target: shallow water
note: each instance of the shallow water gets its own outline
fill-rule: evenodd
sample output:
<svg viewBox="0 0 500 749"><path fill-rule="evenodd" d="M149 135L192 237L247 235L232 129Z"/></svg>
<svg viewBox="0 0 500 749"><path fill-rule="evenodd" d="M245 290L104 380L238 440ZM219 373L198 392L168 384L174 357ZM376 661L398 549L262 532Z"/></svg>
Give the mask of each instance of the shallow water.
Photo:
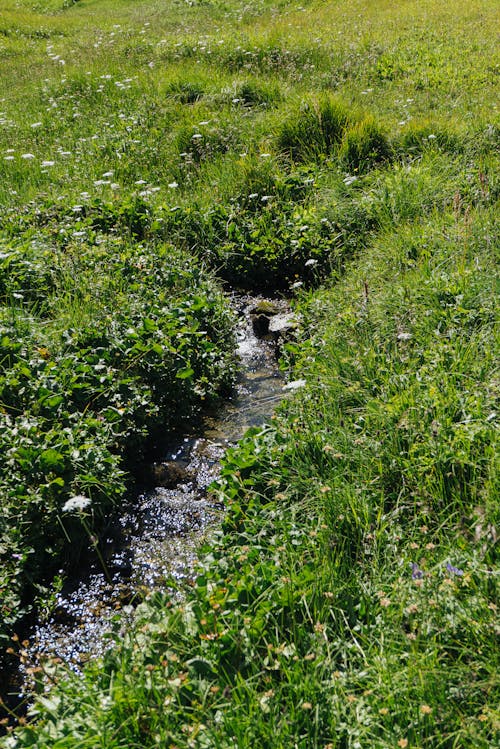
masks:
<svg viewBox="0 0 500 749"><path fill-rule="evenodd" d="M105 636L119 612L133 612L133 604L149 592L168 586L168 578L180 580L192 577L198 548L203 539L217 523L223 510L206 490L218 474L221 460L227 448L241 437L248 428L265 422L282 396L283 381L277 365L275 345L257 338L253 332L249 311L255 303L255 298L241 297L236 302L240 316L238 335L238 353L241 363L240 375L233 397L225 403L216 416L204 418L197 436L186 436L177 444L165 449L163 460L175 479L137 495L117 520L117 527L109 540L110 549L106 556L106 570L95 564L81 580L67 584L56 597L55 604L45 621L39 621L29 635L29 644L23 669L24 690L29 690L31 672L42 660L56 658L78 671L83 662L102 653L110 641Z"/></svg>

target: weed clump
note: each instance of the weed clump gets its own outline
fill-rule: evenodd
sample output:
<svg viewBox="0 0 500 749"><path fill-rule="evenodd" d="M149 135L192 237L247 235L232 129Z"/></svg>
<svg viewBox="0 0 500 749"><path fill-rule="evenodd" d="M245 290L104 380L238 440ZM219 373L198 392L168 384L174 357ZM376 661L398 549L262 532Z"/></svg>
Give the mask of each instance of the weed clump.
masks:
<svg viewBox="0 0 500 749"><path fill-rule="evenodd" d="M373 117L369 116L359 122L355 123L345 131L338 155L341 162L349 171L358 172L366 172L376 165L390 160L392 152L388 137L382 128Z"/></svg>
<svg viewBox="0 0 500 749"><path fill-rule="evenodd" d="M178 80L170 83L165 90L165 95L169 98L171 98L183 104L193 104L201 100L206 92L203 87L199 82L193 81L186 81Z"/></svg>
<svg viewBox="0 0 500 749"><path fill-rule="evenodd" d="M328 96L325 96L317 102L311 101L301 105L298 111L293 113L280 125L277 135L277 144L279 149L288 155L292 160L301 162L314 161L333 154L338 148L346 129L352 120L352 115L344 104Z"/></svg>
<svg viewBox="0 0 500 749"><path fill-rule="evenodd" d="M277 105L281 101L282 97L279 87L275 84L258 80L257 78L251 77L241 81L236 81L229 87L222 89L222 96L223 100L235 105L247 107L258 107L263 108Z"/></svg>
<svg viewBox="0 0 500 749"><path fill-rule="evenodd" d="M213 125L189 126L182 127L177 136L177 148L181 158L181 171L187 171L191 163L197 164L214 159L218 155L222 155L234 150L238 144L241 137L237 127L231 124L227 125L220 125L215 123Z"/></svg>
<svg viewBox="0 0 500 749"><path fill-rule="evenodd" d="M453 153L457 153L463 150L463 145L457 133L448 128L444 128L429 120L417 120L406 124L395 142L395 149L402 154L407 154L412 156L419 155L430 149L438 149L445 152Z"/></svg>

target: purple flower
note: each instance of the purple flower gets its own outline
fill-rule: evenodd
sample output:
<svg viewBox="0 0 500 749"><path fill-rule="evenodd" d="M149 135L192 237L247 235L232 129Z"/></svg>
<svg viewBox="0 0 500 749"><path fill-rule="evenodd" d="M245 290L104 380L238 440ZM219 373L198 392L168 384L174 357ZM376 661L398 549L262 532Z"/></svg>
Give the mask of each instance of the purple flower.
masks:
<svg viewBox="0 0 500 749"><path fill-rule="evenodd" d="M411 565L412 573L412 578L413 580L422 579L424 575L424 573L419 567L417 563L413 562Z"/></svg>
<svg viewBox="0 0 500 749"><path fill-rule="evenodd" d="M464 571L454 566L447 562L446 567L446 568L449 573L453 575L459 576L463 576L464 572Z"/></svg>

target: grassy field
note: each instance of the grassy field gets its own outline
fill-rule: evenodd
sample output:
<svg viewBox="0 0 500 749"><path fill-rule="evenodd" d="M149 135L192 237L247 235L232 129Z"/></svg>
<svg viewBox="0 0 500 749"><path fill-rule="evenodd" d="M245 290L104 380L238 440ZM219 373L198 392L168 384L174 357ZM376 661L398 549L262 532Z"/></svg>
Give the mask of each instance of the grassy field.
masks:
<svg viewBox="0 0 500 749"><path fill-rule="evenodd" d="M341 2L271 3L87 0L4 1L0 18L0 491L0 639L6 648L20 623L50 593L51 579L61 566L71 567L127 491L131 456L144 456L162 432L178 429L232 386L233 321L223 286L280 291L291 298L302 320L300 339L285 346L284 358L297 389L263 429L251 431L228 455L216 491L228 507L223 526L200 553L199 576L177 604L161 592L139 606L135 624L105 657L76 678L49 661L40 674L40 694L17 730L7 725L5 748L256 747L324 749L493 747L500 742L498 702L498 350L497 281L499 168L497 6L492 1ZM24 656L15 638L4 659Z"/></svg>

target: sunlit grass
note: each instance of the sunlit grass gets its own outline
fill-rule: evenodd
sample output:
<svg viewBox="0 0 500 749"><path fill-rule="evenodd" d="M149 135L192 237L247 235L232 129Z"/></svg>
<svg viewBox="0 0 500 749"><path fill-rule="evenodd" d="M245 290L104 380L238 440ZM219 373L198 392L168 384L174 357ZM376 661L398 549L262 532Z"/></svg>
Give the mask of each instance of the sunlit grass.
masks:
<svg viewBox="0 0 500 749"><path fill-rule="evenodd" d="M171 418L175 403L190 405L192 372L200 366L198 390L230 381L230 317L212 272L232 284L294 295L303 321L301 339L282 348L297 389L266 429L252 432L227 457L218 496L228 506L224 525L201 554L199 577L179 607L160 593L137 611L137 624L123 634L117 621L116 648L82 678L56 677L57 684L31 711L37 722L4 741L5 746L198 747L490 748L498 739L496 556L498 474L496 469L497 355L495 293L499 190L496 27L499 11L489 0L334 3L211 2L6 0L0 20L0 151L2 447L15 469L4 472L4 496L29 483L46 534L63 501L60 478L77 494L105 489L104 504L123 491L115 444L143 445L148 428L157 428L157 407ZM17 531L5 534L3 636L16 625L25 605L17 575L33 572L29 548ZM35 525L7 495L1 527L32 530ZM93 446L97 460L74 478L71 443ZM80 398L86 418L65 409ZM13 417L26 410L18 429Z"/></svg>

